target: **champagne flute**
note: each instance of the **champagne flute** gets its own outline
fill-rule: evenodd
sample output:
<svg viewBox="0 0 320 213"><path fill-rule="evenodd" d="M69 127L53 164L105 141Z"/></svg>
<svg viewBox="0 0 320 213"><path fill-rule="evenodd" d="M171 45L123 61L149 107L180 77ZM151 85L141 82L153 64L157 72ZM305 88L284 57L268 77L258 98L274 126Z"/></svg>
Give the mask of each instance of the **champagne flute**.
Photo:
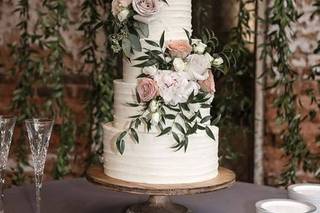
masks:
<svg viewBox="0 0 320 213"><path fill-rule="evenodd" d="M25 121L26 128L27 130L30 147L32 155L34 171L35 175L36 197L36 213L40 213L41 192L44 169L47 153L48 148L52 130L54 122L50 119L42 119L34 118Z"/></svg>
<svg viewBox="0 0 320 213"><path fill-rule="evenodd" d="M16 121L16 117L14 116L6 116L0 115L0 183L1 197L1 201L0 212L4 212L4 192L5 176L5 172L7 165L8 158L10 146L11 145L12 137Z"/></svg>

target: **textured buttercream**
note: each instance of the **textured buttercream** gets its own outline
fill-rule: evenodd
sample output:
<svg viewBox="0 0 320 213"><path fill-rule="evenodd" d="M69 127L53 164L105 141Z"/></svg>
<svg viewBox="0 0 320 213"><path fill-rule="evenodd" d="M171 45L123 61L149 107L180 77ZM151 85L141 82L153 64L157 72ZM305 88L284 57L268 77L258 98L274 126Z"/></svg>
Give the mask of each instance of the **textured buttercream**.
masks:
<svg viewBox="0 0 320 213"><path fill-rule="evenodd" d="M116 140L122 130L115 128L110 124L104 125L105 136L104 137L104 166L105 174L111 177L127 181L154 184L175 184L199 182L208 180L217 176L218 172L218 127L211 127L217 141L214 141L210 138L203 131L189 137L189 144L187 152L181 151L174 151L171 147L177 144L170 134L159 137L154 133L147 133L139 132L140 144L135 143L128 135L125 139L126 146L124 155L121 155L116 148Z"/></svg>

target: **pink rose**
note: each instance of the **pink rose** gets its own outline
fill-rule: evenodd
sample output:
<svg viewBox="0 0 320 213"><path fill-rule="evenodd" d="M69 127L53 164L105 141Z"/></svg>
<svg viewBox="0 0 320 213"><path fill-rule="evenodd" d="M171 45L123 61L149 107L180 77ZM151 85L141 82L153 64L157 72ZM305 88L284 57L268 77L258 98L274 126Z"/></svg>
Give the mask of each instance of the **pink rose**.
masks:
<svg viewBox="0 0 320 213"><path fill-rule="evenodd" d="M138 80L137 92L141 101L144 102L148 102L150 101L158 95L158 87L155 81L149 78L142 78Z"/></svg>
<svg viewBox="0 0 320 213"><path fill-rule="evenodd" d="M160 0L133 0L132 5L134 10L140 15L146 17L151 16L157 14L160 10L161 5Z"/></svg>
<svg viewBox="0 0 320 213"><path fill-rule="evenodd" d="M198 81L199 84L201 88L204 92L213 93L216 91L215 88L215 84L214 77L211 71L209 71L209 75L208 79L202 81Z"/></svg>
<svg viewBox="0 0 320 213"><path fill-rule="evenodd" d="M168 48L169 52L172 57L185 58L192 52L192 47L189 43L188 41L184 40L179 40L175 41L172 41L168 44Z"/></svg>
<svg viewBox="0 0 320 213"><path fill-rule="evenodd" d="M115 16L117 16L123 9L128 7L132 2L132 0L113 0L112 3L112 14Z"/></svg>

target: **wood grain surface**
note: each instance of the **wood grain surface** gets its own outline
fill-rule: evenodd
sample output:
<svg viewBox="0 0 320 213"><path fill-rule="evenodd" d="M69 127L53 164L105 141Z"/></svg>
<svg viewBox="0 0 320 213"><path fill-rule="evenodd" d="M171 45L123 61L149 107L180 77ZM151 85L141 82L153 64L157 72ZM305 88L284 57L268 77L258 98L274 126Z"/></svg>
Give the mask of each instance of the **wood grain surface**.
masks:
<svg viewBox="0 0 320 213"><path fill-rule="evenodd" d="M110 177L105 175L102 166L91 166L87 172L87 179L91 182L102 185L113 191L125 192L134 194L157 195L171 196L178 195L189 195L202 193L206 193L218 190L232 186L235 182L236 177L233 171L220 167L218 176L213 179L208 181L195 183L185 184L170 185L160 184L149 184L129 182L124 181L116 179Z"/></svg>

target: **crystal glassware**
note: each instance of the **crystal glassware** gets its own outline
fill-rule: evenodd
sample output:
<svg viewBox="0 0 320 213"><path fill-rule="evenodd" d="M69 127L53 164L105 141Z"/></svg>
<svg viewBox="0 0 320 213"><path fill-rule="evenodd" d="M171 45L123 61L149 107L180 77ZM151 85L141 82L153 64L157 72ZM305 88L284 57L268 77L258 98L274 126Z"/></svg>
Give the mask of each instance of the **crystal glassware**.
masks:
<svg viewBox="0 0 320 213"><path fill-rule="evenodd" d="M33 164L35 177L36 195L36 213L40 213L41 192L44 169L47 153L48 148L52 130L54 122L50 119L42 119L34 118L25 121L26 128L27 130L30 147L32 155Z"/></svg>
<svg viewBox="0 0 320 213"><path fill-rule="evenodd" d="M7 165L8 158L10 146L11 144L14 128L16 121L16 117L14 116L6 116L0 115L0 183L1 197L1 201L0 212L3 212L4 202L4 192L5 176L5 172Z"/></svg>

